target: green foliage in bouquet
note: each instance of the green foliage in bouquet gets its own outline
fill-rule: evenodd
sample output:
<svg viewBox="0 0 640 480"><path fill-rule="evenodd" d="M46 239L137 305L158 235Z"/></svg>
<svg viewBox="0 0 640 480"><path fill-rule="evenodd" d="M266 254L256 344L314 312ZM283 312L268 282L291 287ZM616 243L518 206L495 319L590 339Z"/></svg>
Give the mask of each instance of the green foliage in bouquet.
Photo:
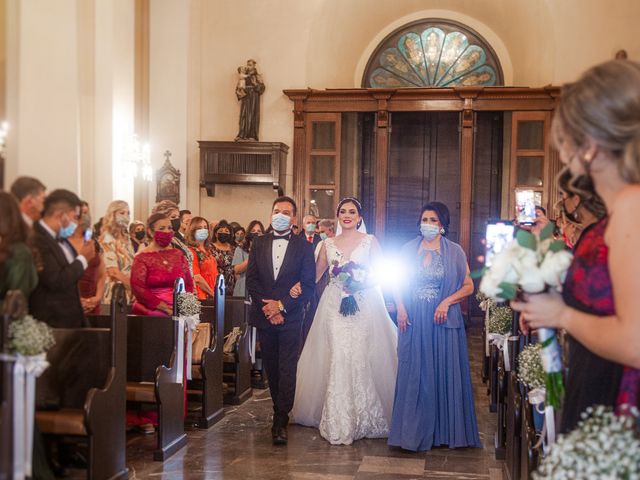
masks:
<svg viewBox="0 0 640 480"><path fill-rule="evenodd" d="M532 389L545 387L546 377L541 358L541 344L536 344L528 345L518 354L518 380L527 386Z"/></svg>
<svg viewBox="0 0 640 480"><path fill-rule="evenodd" d="M638 430L638 409L633 407L628 416L617 416L609 407L600 406L590 407L582 415L583 419L574 430L565 435L561 435L532 477L535 479L640 479L640 438Z"/></svg>
<svg viewBox="0 0 640 480"><path fill-rule="evenodd" d="M55 344L51 329L46 323L37 320L26 314L23 318L12 322L9 326L9 347L11 352L25 356L31 356L43 354Z"/></svg>
<svg viewBox="0 0 640 480"><path fill-rule="evenodd" d="M178 308L178 314L181 316L189 316L200 315L201 311L201 304L196 295L192 293L186 292L178 294L177 298Z"/></svg>
<svg viewBox="0 0 640 480"><path fill-rule="evenodd" d="M511 308L507 306L495 306L491 308L487 325L488 332L497 334L504 335L511 331L513 312Z"/></svg>

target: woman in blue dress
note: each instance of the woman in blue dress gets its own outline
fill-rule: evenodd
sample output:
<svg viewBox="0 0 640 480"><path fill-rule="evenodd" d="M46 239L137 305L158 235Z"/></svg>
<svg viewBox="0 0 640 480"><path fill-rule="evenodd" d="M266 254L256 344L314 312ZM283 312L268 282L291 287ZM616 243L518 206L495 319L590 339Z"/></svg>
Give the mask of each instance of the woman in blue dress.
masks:
<svg viewBox="0 0 640 480"><path fill-rule="evenodd" d="M421 236L404 245L402 252L406 264L410 269L408 286L403 293L396 295L399 333L398 342L398 370L391 427L388 444L412 451L424 451L436 446L446 445L450 448L481 447L478 431L472 388L465 330L460 305L462 300L474 292L465 254L460 246L446 238L450 219L448 208L440 202L430 202L422 208L419 223Z"/></svg>

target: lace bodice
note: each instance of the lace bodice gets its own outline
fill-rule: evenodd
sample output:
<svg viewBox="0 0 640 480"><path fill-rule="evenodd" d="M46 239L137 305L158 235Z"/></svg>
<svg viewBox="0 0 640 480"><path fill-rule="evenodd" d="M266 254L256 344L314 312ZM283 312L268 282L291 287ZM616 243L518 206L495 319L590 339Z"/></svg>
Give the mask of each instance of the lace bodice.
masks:
<svg viewBox="0 0 640 480"><path fill-rule="evenodd" d="M444 276L444 266L441 254L435 251L431 251L432 259L429 265L424 266L424 260L427 253L425 251L419 258L419 265L415 279L413 291L414 298L421 300L432 301L436 300L439 296Z"/></svg>
<svg viewBox="0 0 640 480"><path fill-rule="evenodd" d="M330 277L333 278L331 270L335 262L342 264L351 261L367 266L370 264L370 248L372 240L372 235L366 235L354 249L348 257L337 247L333 238L329 238L324 241L326 250Z"/></svg>

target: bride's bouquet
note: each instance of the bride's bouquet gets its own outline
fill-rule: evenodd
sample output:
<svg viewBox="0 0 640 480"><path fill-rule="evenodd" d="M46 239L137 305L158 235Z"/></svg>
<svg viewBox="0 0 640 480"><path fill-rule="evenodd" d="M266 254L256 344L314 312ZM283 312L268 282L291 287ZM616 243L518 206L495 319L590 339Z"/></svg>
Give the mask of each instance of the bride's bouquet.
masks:
<svg viewBox="0 0 640 480"><path fill-rule="evenodd" d="M369 271L367 267L361 264L351 261L342 264L336 260L332 265L331 273L342 285L342 298L339 311L343 316L349 316L354 315L359 311L359 307L354 296L354 294L369 287Z"/></svg>
<svg viewBox="0 0 640 480"><path fill-rule="evenodd" d="M550 289L560 290L572 260L572 254L566 250L564 242L551 238L554 226L551 222L542 231L538 237L524 230L519 230L514 240L492 258L492 264L484 269L480 289L485 295L497 301L514 300L521 292L533 294L545 292ZM546 375L546 401L548 405L559 408L561 399L564 394L560 349L554 330L543 328L538 331L542 349L541 356Z"/></svg>

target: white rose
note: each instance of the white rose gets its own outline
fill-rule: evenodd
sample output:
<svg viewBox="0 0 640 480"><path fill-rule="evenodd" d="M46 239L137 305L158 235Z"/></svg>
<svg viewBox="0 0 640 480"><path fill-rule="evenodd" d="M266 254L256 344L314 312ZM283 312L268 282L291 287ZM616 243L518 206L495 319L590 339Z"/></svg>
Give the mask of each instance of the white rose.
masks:
<svg viewBox="0 0 640 480"><path fill-rule="evenodd" d="M479 287L480 291L487 296L491 298L497 298L501 290L497 285L501 282L487 272L482 278Z"/></svg>
<svg viewBox="0 0 640 480"><path fill-rule="evenodd" d="M499 283L503 281L510 283L517 283L518 279L518 275L514 268L514 265L517 261L516 252L512 249L505 249L492 259L492 264L489 270L489 274L495 278Z"/></svg>
<svg viewBox="0 0 640 480"><path fill-rule="evenodd" d="M520 281L519 283L523 290L528 293L538 293L542 292L545 288L545 282L543 278L542 274L539 268L535 267L529 268L521 272Z"/></svg>
<svg viewBox="0 0 640 480"><path fill-rule="evenodd" d="M557 252L548 252L545 257L540 267L540 271L545 282L548 285L555 288L560 288L566 276L567 271L572 261L572 254L565 250Z"/></svg>
<svg viewBox="0 0 640 480"><path fill-rule="evenodd" d="M362 282L365 280L366 272L362 269L357 268L352 270L353 279L357 282Z"/></svg>

